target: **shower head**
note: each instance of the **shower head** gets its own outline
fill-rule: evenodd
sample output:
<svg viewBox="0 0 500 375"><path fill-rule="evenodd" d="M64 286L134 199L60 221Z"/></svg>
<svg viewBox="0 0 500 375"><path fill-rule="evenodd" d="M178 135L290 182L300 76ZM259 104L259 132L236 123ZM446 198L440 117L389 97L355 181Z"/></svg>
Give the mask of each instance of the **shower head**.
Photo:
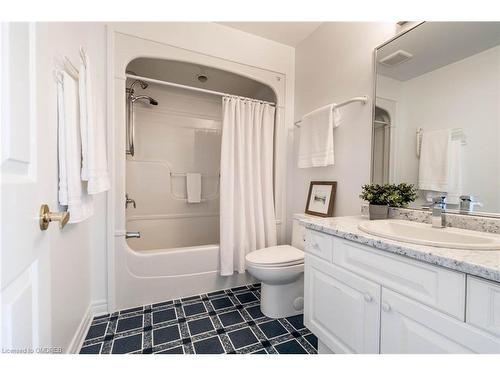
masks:
<svg viewBox="0 0 500 375"><path fill-rule="evenodd" d="M133 89L135 85L139 83L142 89L146 89L148 87L148 83L144 82L146 81L139 80L135 80L131 85L130 87L130 91L133 92Z"/></svg>

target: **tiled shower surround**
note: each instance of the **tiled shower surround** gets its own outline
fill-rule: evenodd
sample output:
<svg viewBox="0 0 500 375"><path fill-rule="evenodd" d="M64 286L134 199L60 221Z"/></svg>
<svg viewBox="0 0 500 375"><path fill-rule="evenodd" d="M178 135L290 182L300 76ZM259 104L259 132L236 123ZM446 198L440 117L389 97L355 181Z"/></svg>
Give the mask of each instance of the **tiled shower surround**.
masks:
<svg viewBox="0 0 500 375"><path fill-rule="evenodd" d="M264 316L260 310L260 284L255 284L139 307L133 308L94 318L81 349L80 354L122 354L126 353L149 354L317 354L317 339L303 324L303 315L298 315L283 319L272 319Z"/></svg>

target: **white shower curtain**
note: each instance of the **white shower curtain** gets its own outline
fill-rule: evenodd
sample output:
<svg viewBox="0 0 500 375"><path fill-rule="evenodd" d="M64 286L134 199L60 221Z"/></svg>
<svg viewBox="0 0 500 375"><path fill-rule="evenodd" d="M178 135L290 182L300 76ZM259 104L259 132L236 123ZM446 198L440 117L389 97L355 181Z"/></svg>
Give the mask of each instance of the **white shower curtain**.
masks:
<svg viewBox="0 0 500 375"><path fill-rule="evenodd" d="M249 252L269 246L276 246L276 225L274 208L273 181L274 107L260 102L232 97L224 97L223 104L221 159L220 213L220 244L221 276L232 275L235 270L241 273L245 271L245 255Z"/></svg>

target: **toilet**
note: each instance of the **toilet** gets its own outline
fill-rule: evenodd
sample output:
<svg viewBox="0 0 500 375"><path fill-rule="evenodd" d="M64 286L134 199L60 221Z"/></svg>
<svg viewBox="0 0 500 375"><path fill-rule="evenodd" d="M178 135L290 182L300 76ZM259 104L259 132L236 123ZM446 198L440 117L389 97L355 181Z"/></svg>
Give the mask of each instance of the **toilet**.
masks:
<svg viewBox="0 0 500 375"><path fill-rule="evenodd" d="M288 245L283 245L270 247L254 251L246 255L246 266L249 274L261 281L261 310L264 315L273 318L283 318L303 313L304 277L304 240L305 228L298 223L298 220L294 219L292 230L292 246Z"/></svg>

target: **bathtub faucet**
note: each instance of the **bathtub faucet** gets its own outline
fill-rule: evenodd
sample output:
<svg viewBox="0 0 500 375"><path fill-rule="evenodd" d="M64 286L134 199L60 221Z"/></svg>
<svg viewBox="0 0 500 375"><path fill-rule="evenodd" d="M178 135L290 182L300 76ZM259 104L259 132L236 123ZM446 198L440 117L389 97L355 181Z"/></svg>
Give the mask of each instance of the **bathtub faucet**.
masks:
<svg viewBox="0 0 500 375"><path fill-rule="evenodd" d="M141 235L139 231L127 231L125 235L126 240L127 239L132 238L141 238Z"/></svg>

